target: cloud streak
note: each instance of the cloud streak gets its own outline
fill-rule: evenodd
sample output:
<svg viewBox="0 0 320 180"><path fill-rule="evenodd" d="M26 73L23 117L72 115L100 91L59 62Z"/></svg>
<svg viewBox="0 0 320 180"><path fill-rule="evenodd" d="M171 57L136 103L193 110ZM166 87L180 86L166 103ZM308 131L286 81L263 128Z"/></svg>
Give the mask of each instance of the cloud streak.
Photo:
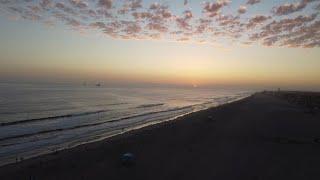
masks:
<svg viewBox="0 0 320 180"><path fill-rule="evenodd" d="M256 4L261 2L261 0L248 0L247 3L247 4L252 5Z"/></svg>
<svg viewBox="0 0 320 180"><path fill-rule="evenodd" d="M241 5L238 10L239 15L240 14L243 14L247 12L247 7L242 5Z"/></svg>
<svg viewBox="0 0 320 180"><path fill-rule="evenodd" d="M170 2L162 4L157 2L142 0L68 0L61 1L53 0L18 0L10 1L2 0L0 8L11 16L16 16L22 19L37 21L49 26L63 23L67 27L73 30L88 33L99 33L113 38L126 39L163 39L174 41L210 43L225 42L235 42L245 44L251 44L255 43L267 46L315 48L320 46L319 7L319 3L313 3L320 0L303 0L295 2L276 5L264 14L258 14L250 13L251 7L262 5L264 1L258 0L249 0L244 2L245 4L234 8L232 1L226 0L206 1L199 4L200 12L189 7L195 3L185 0L179 2L182 9L177 10L172 7ZM312 3L311 11L303 12L306 7Z"/></svg>
<svg viewBox="0 0 320 180"><path fill-rule="evenodd" d="M292 3L288 3L278 6L274 7L273 12L274 14L279 16L286 15L303 10L308 4L309 3L316 1L320 1L318 0L301 0L300 2Z"/></svg>

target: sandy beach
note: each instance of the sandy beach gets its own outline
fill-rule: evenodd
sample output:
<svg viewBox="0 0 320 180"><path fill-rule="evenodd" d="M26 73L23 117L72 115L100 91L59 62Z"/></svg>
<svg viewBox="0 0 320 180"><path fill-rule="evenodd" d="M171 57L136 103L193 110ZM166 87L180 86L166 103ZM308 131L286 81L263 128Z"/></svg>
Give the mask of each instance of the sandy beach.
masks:
<svg viewBox="0 0 320 180"><path fill-rule="evenodd" d="M239 1L221 0L21 0L0 0L0 180L288 180L320 180L320 0L245 0Z"/></svg>
<svg viewBox="0 0 320 180"><path fill-rule="evenodd" d="M309 107L290 101L284 95L279 96L268 93L259 93L239 101L184 116L175 120L137 130L101 141L79 146L75 148L47 155L5 166L0 168L0 179L6 180L13 179L113 179L228 179L291 179L320 179L320 130L320 116L319 109L315 108L310 112ZM133 154L135 164L129 167L125 166L121 163L121 156L128 152Z"/></svg>

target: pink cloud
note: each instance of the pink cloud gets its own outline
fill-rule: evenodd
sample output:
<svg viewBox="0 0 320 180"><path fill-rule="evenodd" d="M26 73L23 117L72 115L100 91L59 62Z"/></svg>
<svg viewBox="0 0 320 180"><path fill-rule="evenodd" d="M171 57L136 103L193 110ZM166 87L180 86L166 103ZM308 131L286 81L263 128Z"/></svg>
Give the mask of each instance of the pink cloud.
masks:
<svg viewBox="0 0 320 180"><path fill-rule="evenodd" d="M160 23L153 22L149 22L147 25L148 29L154 31L160 32L162 33L166 33L168 31L168 27Z"/></svg>
<svg viewBox="0 0 320 180"><path fill-rule="evenodd" d="M315 21L315 22L309 25L302 28L302 27L284 36L281 42L281 46L292 47L300 47L309 48L320 47L320 39L319 41L320 33L320 21Z"/></svg>
<svg viewBox="0 0 320 180"><path fill-rule="evenodd" d="M52 6L52 4L51 0L41 0L39 4L40 4L40 6L44 9L48 8Z"/></svg>
<svg viewBox="0 0 320 180"><path fill-rule="evenodd" d="M320 37L320 24L319 20L309 25L308 24L314 21L317 15L315 14L309 16L302 16L302 15L292 19L283 19L278 21L274 21L270 23L263 27L261 32L251 35L250 39L254 41L258 41L262 40L262 44L268 46L274 46L274 45L290 47L315 47L319 46L318 41Z"/></svg>
<svg viewBox="0 0 320 180"><path fill-rule="evenodd" d="M132 35L137 36L137 34L139 34L142 30L142 29L138 22L132 21L123 21L121 22L124 28L124 29L121 31L125 33L125 35L130 35L128 36Z"/></svg>
<svg viewBox="0 0 320 180"><path fill-rule="evenodd" d="M72 15L76 15L78 14L75 10L70 7L66 5L62 2L59 2L55 4L55 7L60 10L64 12Z"/></svg>
<svg viewBox="0 0 320 180"><path fill-rule="evenodd" d="M129 3L129 5L128 6L132 9L130 10L134 10L133 11L137 9L142 8L142 0L130 0Z"/></svg>
<svg viewBox="0 0 320 180"><path fill-rule="evenodd" d="M238 13L241 14L242 14L246 13L247 9L247 8L248 7L241 5L238 10Z"/></svg>
<svg viewBox="0 0 320 180"><path fill-rule="evenodd" d="M103 8L108 9L112 8L113 0L99 0L98 5Z"/></svg>
<svg viewBox="0 0 320 180"><path fill-rule="evenodd" d="M207 31L211 30L210 24L211 26L212 20L210 19L205 19L201 18L200 20L199 18L199 23L196 27L196 29L194 33L197 34L202 34L206 32Z"/></svg>
<svg viewBox="0 0 320 180"><path fill-rule="evenodd" d="M153 15L151 13L147 12L133 12L132 15L135 19L142 19L151 18Z"/></svg>
<svg viewBox="0 0 320 180"><path fill-rule="evenodd" d="M300 12L309 3L320 0L302 0L296 3L287 4L276 6L273 10L272 16L264 15L250 14L251 18L242 14L247 13L247 5L258 4L261 0L251 0L245 1L246 5L241 5L238 9L234 9L234 6L226 7L232 1L224 0L212 0L199 5L202 9L184 9L187 7L181 7L181 11L176 11L169 1L163 4L159 3L151 3L144 7L146 0L123 0L119 1L105 0L62 0L64 1L43 0L31 1L33 0L12 1L0 0L1 8L2 12L6 12L12 17L36 21L40 22L47 26L51 26L57 23L62 23L70 29L78 32L84 30L94 30L112 38L135 39L158 39L163 38L176 41L208 42L208 43L220 40L224 40L227 42L237 42L246 44L257 43L267 46L304 47L319 47L320 32L319 31L319 18L317 14L319 7L318 3L304 15ZM294 12L298 12L293 16L285 16ZM188 5L190 1L183 1L183 4ZM266 10L270 13L270 8Z"/></svg>
<svg viewBox="0 0 320 180"><path fill-rule="evenodd" d="M104 29L106 26L104 22L93 22L95 23L91 23L90 26L93 28Z"/></svg>
<svg viewBox="0 0 320 180"><path fill-rule="evenodd" d="M287 18L288 19L283 19L278 21L274 21L263 27L263 30L270 31L275 32L273 33L278 33L282 32L291 31L295 28L299 27L305 24L314 20L317 16L317 14L314 14L310 16L303 16L301 15L295 18L291 19Z"/></svg>
<svg viewBox="0 0 320 180"><path fill-rule="evenodd" d="M206 2L203 9L204 9L204 12L210 16L211 17L212 17L216 16L222 7L227 5L231 2L228 0L220 0L222 1L212 2L213 3Z"/></svg>
<svg viewBox="0 0 320 180"><path fill-rule="evenodd" d="M261 0L248 0L247 3L247 4L252 5L256 4L261 2Z"/></svg>
<svg viewBox="0 0 320 180"><path fill-rule="evenodd" d="M89 7L88 6L87 2L85 2L82 0L69 0L70 4L71 4L75 7L82 9Z"/></svg>
<svg viewBox="0 0 320 180"><path fill-rule="evenodd" d="M190 20L193 16L192 12L190 10L186 10L185 12L184 10L183 17L180 17L176 19L176 20L178 27L184 30L191 30L192 26L189 23Z"/></svg>
<svg viewBox="0 0 320 180"><path fill-rule="evenodd" d="M142 4L142 0L126 0L123 5L121 9L118 10L118 13L123 15L124 14L128 13L130 11L136 11L136 10L141 8L143 7Z"/></svg>
<svg viewBox="0 0 320 180"><path fill-rule="evenodd" d="M246 26L248 27L246 28L250 28L248 29L256 27L258 25L262 24L266 21L272 17L269 16L261 15L257 15L255 16L250 19L249 20L249 21Z"/></svg>
<svg viewBox="0 0 320 180"><path fill-rule="evenodd" d="M287 15L292 13L300 11L306 7L308 3L316 1L320 1L318 0L301 0L300 2L294 3L288 3L275 7L274 6L273 12L274 14L279 16L283 15Z"/></svg>

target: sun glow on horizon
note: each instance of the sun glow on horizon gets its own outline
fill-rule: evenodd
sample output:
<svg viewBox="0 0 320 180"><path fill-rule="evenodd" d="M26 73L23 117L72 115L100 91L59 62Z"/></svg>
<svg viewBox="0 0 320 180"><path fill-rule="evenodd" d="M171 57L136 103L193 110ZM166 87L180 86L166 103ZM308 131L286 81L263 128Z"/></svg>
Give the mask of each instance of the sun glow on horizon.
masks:
<svg viewBox="0 0 320 180"><path fill-rule="evenodd" d="M298 1L301 9L282 9L283 1L262 1L251 5L246 0L225 2L221 1L207 1L203 4L191 0L187 5L183 5L181 0L155 4L151 1L129 1L138 3L136 8L127 8L134 5L125 0L111 3L110 7L97 5L98 1L92 1L88 4L79 5L82 1L59 1L50 0L48 4L38 4L34 1L20 3L16 2L3 2L0 11L1 37L0 50L0 81L44 81L57 82L66 81L70 82L97 81L124 84L132 83L141 84L174 84L198 87L213 85L238 85L271 86L275 85L292 86L304 86L320 88L320 60L319 41L318 36L309 36L310 33L319 34L319 16L314 13L317 2ZM276 29L287 34L271 34L278 37L273 40L270 36L262 37L262 34L276 33ZM50 28L42 24L51 25L46 18L55 15ZM110 12L113 16L103 17L98 12ZM161 16L158 23L153 19L163 12L166 16ZM85 19L80 19L79 12L84 12ZM296 39L292 37L312 37L305 39ZM84 30L85 34L78 34L79 30ZM149 34L151 38L140 38ZM14 15L20 18L12 18ZM92 16L95 11L96 17Z"/></svg>

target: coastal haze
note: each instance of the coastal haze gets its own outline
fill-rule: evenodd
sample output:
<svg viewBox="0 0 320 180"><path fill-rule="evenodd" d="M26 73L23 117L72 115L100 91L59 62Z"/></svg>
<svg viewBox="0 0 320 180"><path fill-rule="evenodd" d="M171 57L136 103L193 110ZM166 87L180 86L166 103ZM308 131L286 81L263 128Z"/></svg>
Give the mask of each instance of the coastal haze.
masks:
<svg viewBox="0 0 320 180"><path fill-rule="evenodd" d="M320 70L320 0L102 0L0 0L0 179L197 179L319 179L319 148Z"/></svg>

